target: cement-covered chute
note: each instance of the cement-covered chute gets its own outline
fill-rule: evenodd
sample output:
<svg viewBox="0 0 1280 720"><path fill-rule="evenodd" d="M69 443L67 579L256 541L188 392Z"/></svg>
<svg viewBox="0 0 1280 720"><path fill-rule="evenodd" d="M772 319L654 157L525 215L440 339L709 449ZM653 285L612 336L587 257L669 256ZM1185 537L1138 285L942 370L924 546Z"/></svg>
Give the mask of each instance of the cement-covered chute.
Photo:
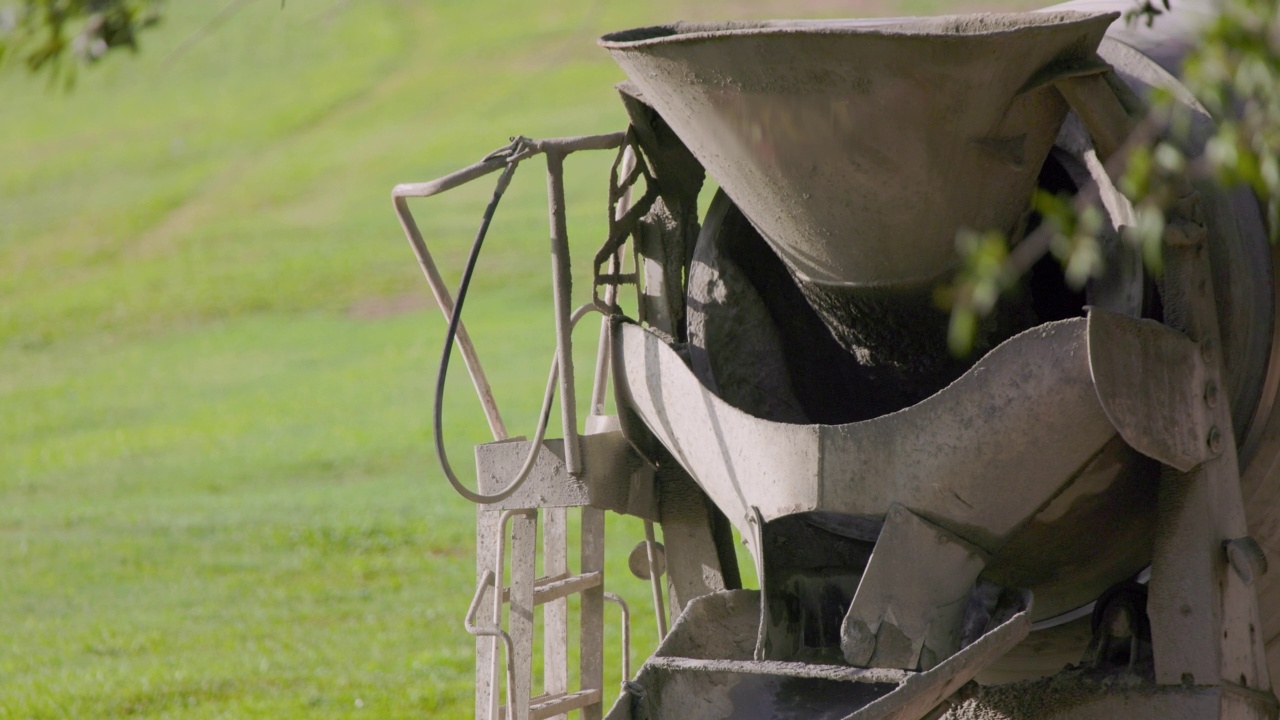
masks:
<svg viewBox="0 0 1280 720"><path fill-rule="evenodd" d="M1147 42L1133 27L1105 36L1117 15L1074 11L1082 2L1036 13L858 21L680 24L619 32L601 40L631 77L620 88L632 125L626 135L526 141L440 182L396 188L397 211L444 308L453 307L404 202L546 153L556 277L557 364L547 387L573 399L571 328L590 308L607 314L586 423L562 402L564 440L505 441L477 448L481 505L476 594L466 627L478 635L477 715L497 718L502 687L515 717L551 717L576 709L598 718L607 704L600 662L604 594L600 511L630 512L662 527L665 553L649 540L634 559L654 583L655 610L675 617L670 633L608 712L610 718L1238 717L1276 717L1266 650L1280 629L1265 555L1280 539L1270 515L1280 489L1274 271L1257 204L1249 194L1188 182L1169 218L1162 277L1151 277L1118 233L1133 213L1112 179L1152 87L1168 89L1195 113L1201 140L1212 122L1159 63L1133 48ZM1077 294L1048 259L980 327L979 353L960 361L949 355L934 293L956 268L955 236L963 229L1000 231L1018 242L1037 231L1029 200L1035 188L1070 193L1105 210L1107 273ZM611 233L595 259L594 305L572 312L560 161L570 151L622 147L610 181ZM580 690L567 687L567 595L582 594ZM549 669L541 695L531 687L532 617L544 606ZM729 526L747 542L762 589L740 590ZM571 571L564 532L567 507L583 511L581 563ZM723 188L702 217L696 203L706 174ZM534 577L534 535L547 537L543 577ZM616 392L617 418L602 416L608 376ZM622 314L619 292L636 285L634 317ZM467 358L486 406L495 406L471 353Z"/></svg>

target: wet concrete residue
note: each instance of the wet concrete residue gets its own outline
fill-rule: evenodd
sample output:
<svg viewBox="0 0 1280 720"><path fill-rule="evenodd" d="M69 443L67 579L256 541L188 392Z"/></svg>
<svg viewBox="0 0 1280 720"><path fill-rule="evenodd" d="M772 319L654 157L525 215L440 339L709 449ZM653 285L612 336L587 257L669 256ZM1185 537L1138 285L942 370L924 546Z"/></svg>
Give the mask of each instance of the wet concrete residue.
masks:
<svg viewBox="0 0 1280 720"><path fill-rule="evenodd" d="M1054 676L1044 679L984 687L973 697L944 716L945 720L1044 720L1095 701L1122 695L1155 691L1150 679L1131 674L1102 673L1083 669L1068 669Z"/></svg>

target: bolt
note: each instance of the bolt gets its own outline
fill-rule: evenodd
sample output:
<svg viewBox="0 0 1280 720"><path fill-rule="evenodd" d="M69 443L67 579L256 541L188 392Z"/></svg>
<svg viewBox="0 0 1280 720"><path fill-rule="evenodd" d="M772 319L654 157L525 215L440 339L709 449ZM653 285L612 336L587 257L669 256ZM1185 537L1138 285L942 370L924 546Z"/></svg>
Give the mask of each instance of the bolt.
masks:
<svg viewBox="0 0 1280 720"><path fill-rule="evenodd" d="M1266 573L1268 564L1265 554L1261 547L1251 536L1243 537L1224 541L1223 545L1228 562L1239 578L1246 585L1251 586L1255 578Z"/></svg>
<svg viewBox="0 0 1280 720"><path fill-rule="evenodd" d="M1208 447L1212 453L1217 454L1221 452L1222 448L1222 439L1221 434L1216 425L1210 428L1207 439Z"/></svg>
<svg viewBox="0 0 1280 720"><path fill-rule="evenodd" d="M1218 388L1216 382L1210 379L1205 385L1204 394L1204 400L1208 408L1214 408L1216 405L1218 393Z"/></svg>

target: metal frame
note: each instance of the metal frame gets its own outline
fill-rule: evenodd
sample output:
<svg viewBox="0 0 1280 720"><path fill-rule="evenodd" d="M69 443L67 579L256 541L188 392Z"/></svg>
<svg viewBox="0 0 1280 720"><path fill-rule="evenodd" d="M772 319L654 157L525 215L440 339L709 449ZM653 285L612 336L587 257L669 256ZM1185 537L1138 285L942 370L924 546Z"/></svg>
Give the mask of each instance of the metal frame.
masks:
<svg viewBox="0 0 1280 720"><path fill-rule="evenodd" d="M628 213L630 185L637 181L637 157L624 132L601 135L533 140L519 136L478 163L431 182L400 184L391 191L395 213L444 317L451 318L456 306L407 202L409 198L432 197L502 169L491 210L519 163L537 154L546 154L556 345L538 425L521 469L497 493L471 492L460 485L443 457L442 465L457 490L481 505L478 515L477 558L478 584L463 627L477 638L493 638L488 646L477 642L477 716L496 720L502 715L499 642L505 655L506 717L510 720L562 717L577 709L585 720L603 716L603 603L615 603L621 608L623 685L630 676L630 609L619 596L603 591L604 532L603 509L582 506L581 573L573 576L568 573L564 507L547 508L546 577L535 578L539 509L485 509L515 494L541 456L551 404L558 387L561 398L564 465L569 477L583 476L585 460L579 437L571 331L584 315L614 307L618 284L605 288L606 303L596 302L575 309L571 307L571 271L563 174L563 158L581 150L620 149L613 173L622 168L629 184L612 201L611 232L627 237L636 213ZM459 317L456 339L495 441L511 439L474 344ZM567 597L571 594L581 594L581 690L571 693L567 689ZM546 604L547 694L530 697L533 607ZM592 391L592 415L602 415L608 374L608 336L601 337ZM517 517L511 585L504 588L509 527ZM477 625L476 618L486 591L492 591L490 625ZM512 604L511 631L503 630L503 604ZM660 596L656 595L660 624L665 625ZM491 548L493 566L486 566L486 548ZM614 253L613 265L620 265L619 253Z"/></svg>
<svg viewBox="0 0 1280 720"><path fill-rule="evenodd" d="M452 314L454 302L408 205L409 198L428 198L458 187L539 154L545 154L547 159L548 202L551 221L551 243L553 258L553 288L556 322L556 357L559 362L562 417L571 474L581 473L573 376L569 259L563 178L563 159L577 151L615 149L622 146L626 136L624 132L535 140L517 138L508 146L492 153L479 162L433 181L399 184L392 189L393 206L402 228L416 256L435 299L447 319ZM458 344L495 440L506 440L509 435L474 345L464 326L459 323Z"/></svg>

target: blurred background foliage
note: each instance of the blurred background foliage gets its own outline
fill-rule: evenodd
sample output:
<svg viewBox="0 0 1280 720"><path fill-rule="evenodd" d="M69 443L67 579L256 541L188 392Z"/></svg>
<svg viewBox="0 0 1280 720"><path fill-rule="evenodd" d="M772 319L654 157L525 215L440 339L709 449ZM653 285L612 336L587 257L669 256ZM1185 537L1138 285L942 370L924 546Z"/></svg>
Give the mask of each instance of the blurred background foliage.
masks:
<svg viewBox="0 0 1280 720"><path fill-rule="evenodd" d="M429 394L443 326L390 211L388 192L394 183L431 179L476 160L517 133L532 137L617 131L626 121L611 85L623 78L593 40L604 32L679 19L925 14L1038 6L1027 0L884 0L572 2L365 0L159 2L155 0L0 0L0 569L0 718L122 717L470 717L472 644L460 622L474 587L471 510L439 478L428 442ZM1279 28L1273 0L1228 0L1228 10L1191 59L1188 83L1210 110L1230 119L1201 154L1178 142L1179 117L1154 105L1162 140L1133 150L1123 188L1138 205L1151 202L1130 241L1148 244L1163 231L1169 179L1198 173L1247 184L1268 201L1275 230ZM495 221L468 305L467 318L512 429L532 428L553 344L544 182L533 163L518 175ZM964 233L966 264L952 293L955 344L1021 273L1000 235ZM444 269L458 269L490 188L477 185L414 207ZM580 269L603 235L608 153L569 162L570 232ZM1079 284L1098 271L1095 216L1077 214L1060 197L1038 196L1035 208L1055 229L1047 246ZM453 374L446 413L452 455L465 458L487 430L462 372ZM624 558L641 533L633 523L610 519L610 588L643 609L648 587L628 575ZM633 661L638 664L654 641L653 623L637 611ZM579 336L585 368L594 340L586 329Z"/></svg>
<svg viewBox="0 0 1280 720"><path fill-rule="evenodd" d="M138 34L159 23L162 0L26 0L0 7L0 62L8 55L15 55L31 72L46 71L56 77L60 75L70 81L77 65L95 63L111 51L126 48L134 51L138 50Z"/></svg>
<svg viewBox="0 0 1280 720"><path fill-rule="evenodd" d="M1185 59L1181 76L1184 84L1218 124L1208 137L1194 137L1191 109L1164 90L1157 90L1150 99L1148 113L1121 152L1118 188L1133 205L1134 224L1120 229L1125 240L1139 249L1150 272L1161 272L1161 248L1169 217L1188 187L1207 180L1225 187L1248 186L1260 200L1273 244L1280 235L1280 4L1272 0L1221 0L1217 17L1208 23ZM1070 199L1041 193L1033 200L1033 208L1049 230L1045 240L1018 252L1011 251L1009 238L998 232L961 231L956 238L963 265L951 286L938 295L952 309L949 341L953 352L964 356L972 350L979 318L989 315L1002 295L1012 290L1035 262L1049 252L1063 264L1069 284L1078 289L1105 269L1098 239L1103 220L1097 206L1081 207ZM1178 0L1137 0L1123 22L1155 24L1177 6Z"/></svg>

